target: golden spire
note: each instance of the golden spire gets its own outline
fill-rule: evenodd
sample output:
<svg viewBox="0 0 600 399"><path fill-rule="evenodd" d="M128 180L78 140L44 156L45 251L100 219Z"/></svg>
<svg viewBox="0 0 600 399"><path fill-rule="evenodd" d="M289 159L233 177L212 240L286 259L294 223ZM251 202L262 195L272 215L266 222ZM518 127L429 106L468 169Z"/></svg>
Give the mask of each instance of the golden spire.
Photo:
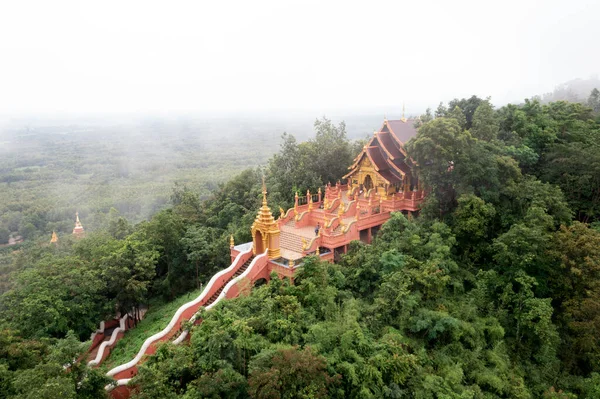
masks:
<svg viewBox="0 0 600 399"><path fill-rule="evenodd" d="M267 191L264 176L263 174L262 179L262 189L263 199L262 203L263 207L266 206L267 206L267 199L266 194L267 196Z"/></svg>
<svg viewBox="0 0 600 399"><path fill-rule="evenodd" d="M401 120L404 122L408 121L407 120L405 117L405 106L403 102L402 116Z"/></svg>
<svg viewBox="0 0 600 399"><path fill-rule="evenodd" d="M234 239L233 235L230 235L230 248L233 248L235 246Z"/></svg>
<svg viewBox="0 0 600 399"><path fill-rule="evenodd" d="M54 230L52 234L51 241L49 242L53 243L57 243L58 241L58 237L55 231Z"/></svg>
<svg viewBox="0 0 600 399"><path fill-rule="evenodd" d="M263 176L262 191L263 197L262 204L252 225L251 230L253 238L253 251L255 255L261 253L268 248L268 255L270 259L280 257L279 238L279 232L278 223L276 222L268 205L266 185Z"/></svg>

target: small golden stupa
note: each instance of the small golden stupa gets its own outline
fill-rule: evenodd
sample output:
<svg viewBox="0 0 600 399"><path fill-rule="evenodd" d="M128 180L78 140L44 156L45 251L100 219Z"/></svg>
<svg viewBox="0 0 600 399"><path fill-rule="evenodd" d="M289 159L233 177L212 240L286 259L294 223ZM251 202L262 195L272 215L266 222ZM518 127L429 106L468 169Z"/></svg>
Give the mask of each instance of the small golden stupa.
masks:
<svg viewBox="0 0 600 399"><path fill-rule="evenodd" d="M81 237L85 235L85 232L79 219L79 215L77 211L76 214L76 220L74 229L72 234L77 237Z"/></svg>

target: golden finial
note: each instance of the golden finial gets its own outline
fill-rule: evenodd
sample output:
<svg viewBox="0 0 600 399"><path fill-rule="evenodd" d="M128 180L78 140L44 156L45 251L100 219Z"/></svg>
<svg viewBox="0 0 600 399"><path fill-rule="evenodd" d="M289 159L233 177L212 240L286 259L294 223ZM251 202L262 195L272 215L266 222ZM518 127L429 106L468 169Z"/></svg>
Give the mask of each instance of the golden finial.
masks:
<svg viewBox="0 0 600 399"><path fill-rule="evenodd" d="M234 239L233 235L230 235L230 248L233 248L235 246Z"/></svg>
<svg viewBox="0 0 600 399"><path fill-rule="evenodd" d="M305 251L306 250L308 245L307 242L306 238L302 238L302 251Z"/></svg>
<svg viewBox="0 0 600 399"><path fill-rule="evenodd" d="M57 243L58 241L58 237L55 231L54 230L52 234L51 241L49 242L53 243Z"/></svg>
<svg viewBox="0 0 600 399"><path fill-rule="evenodd" d="M402 118L400 119L404 122L408 121L407 120L405 117L405 106L403 102Z"/></svg>
<svg viewBox="0 0 600 399"><path fill-rule="evenodd" d="M312 211L313 207L313 204L312 197L309 197L308 206L308 211Z"/></svg>
<svg viewBox="0 0 600 399"><path fill-rule="evenodd" d="M311 190L307 189L307 193L306 194L308 198L310 195L310 191Z"/></svg>
<svg viewBox="0 0 600 399"><path fill-rule="evenodd" d="M377 134L377 131L374 131L373 134L374 138Z"/></svg>
<svg viewBox="0 0 600 399"><path fill-rule="evenodd" d="M385 113L384 116L384 122L387 122L387 117Z"/></svg>
<svg viewBox="0 0 600 399"><path fill-rule="evenodd" d="M262 204L263 206L267 206L267 192L264 175L262 177L262 189L263 199Z"/></svg>
<svg viewBox="0 0 600 399"><path fill-rule="evenodd" d="M316 255L319 256L320 255L320 251L318 246L317 245L316 251Z"/></svg>
<svg viewBox="0 0 600 399"><path fill-rule="evenodd" d="M279 207L280 214L279 218L283 218L285 216L285 212L283 208L281 207Z"/></svg>
<svg viewBox="0 0 600 399"><path fill-rule="evenodd" d="M295 267L294 266L294 259L289 259L288 266L291 268Z"/></svg>

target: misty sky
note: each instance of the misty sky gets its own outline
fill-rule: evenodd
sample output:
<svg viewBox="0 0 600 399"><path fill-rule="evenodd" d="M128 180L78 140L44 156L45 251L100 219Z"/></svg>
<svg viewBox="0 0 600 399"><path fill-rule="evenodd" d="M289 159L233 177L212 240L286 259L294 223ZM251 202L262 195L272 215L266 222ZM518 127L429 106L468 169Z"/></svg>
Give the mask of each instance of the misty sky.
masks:
<svg viewBox="0 0 600 399"><path fill-rule="evenodd" d="M324 111L334 109L389 109L406 103L407 113L454 98L472 95L491 96L495 104L513 101L552 90L555 85L574 78L586 78L600 72L600 0L541 1L522 0L482 1L350 1L139 1L14 1L4 1L0 6L0 114L41 113L151 112L260 110L279 109Z"/></svg>

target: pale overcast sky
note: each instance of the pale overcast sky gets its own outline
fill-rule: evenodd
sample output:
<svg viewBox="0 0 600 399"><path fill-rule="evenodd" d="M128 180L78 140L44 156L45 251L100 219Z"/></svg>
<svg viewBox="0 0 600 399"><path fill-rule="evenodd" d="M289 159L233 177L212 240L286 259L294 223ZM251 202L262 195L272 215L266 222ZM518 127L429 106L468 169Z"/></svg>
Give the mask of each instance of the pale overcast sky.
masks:
<svg viewBox="0 0 600 399"><path fill-rule="evenodd" d="M46 1L6 0L0 6L0 114L27 113L156 112L291 109L322 111L332 109L377 109L407 103L407 111L468 95L491 96L496 104L513 101L552 90L555 85L577 77L587 78L600 72L600 0L541 1L525 0L423 1L235 1Z"/></svg>

